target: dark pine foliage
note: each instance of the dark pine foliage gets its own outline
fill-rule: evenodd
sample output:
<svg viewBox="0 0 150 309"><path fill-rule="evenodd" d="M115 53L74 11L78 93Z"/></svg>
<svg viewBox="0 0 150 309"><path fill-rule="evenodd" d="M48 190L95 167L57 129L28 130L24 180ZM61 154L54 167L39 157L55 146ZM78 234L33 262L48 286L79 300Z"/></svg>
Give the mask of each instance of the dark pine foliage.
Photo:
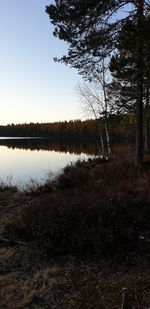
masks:
<svg viewBox="0 0 150 309"><path fill-rule="evenodd" d="M65 0L56 0L54 4L47 6L46 10L54 27L53 35L66 42L67 42L69 46L67 55L63 55L61 59L54 59L69 65L77 69L79 73L89 80L92 80L93 74L97 74L97 68L100 60L104 59L114 52L117 47L119 36L126 22L133 21L136 27L136 35L134 55L137 73L136 76L136 139L136 164L138 165L142 164L143 160L143 94L144 72L143 50L144 44L143 36L145 31L144 22L144 18L149 8L149 1L143 0L136 1L120 0L121 1L109 0L105 1L93 0L86 1L76 0L69 1ZM119 11L125 8L128 15L124 16Z"/></svg>

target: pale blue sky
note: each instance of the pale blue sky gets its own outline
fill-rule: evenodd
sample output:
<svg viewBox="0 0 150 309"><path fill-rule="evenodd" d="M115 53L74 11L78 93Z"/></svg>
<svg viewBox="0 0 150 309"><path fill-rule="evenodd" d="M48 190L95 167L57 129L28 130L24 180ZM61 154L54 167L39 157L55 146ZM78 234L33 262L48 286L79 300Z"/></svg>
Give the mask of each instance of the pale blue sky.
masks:
<svg viewBox="0 0 150 309"><path fill-rule="evenodd" d="M52 32L53 28L45 11L45 6L51 4L52 0L0 0L0 102L1 106L0 119L0 124L32 122L50 122L82 118L79 101L75 88L79 80L79 76L75 70L68 67L63 64L53 63L53 57L62 55L65 51L66 47L64 43L53 37Z"/></svg>

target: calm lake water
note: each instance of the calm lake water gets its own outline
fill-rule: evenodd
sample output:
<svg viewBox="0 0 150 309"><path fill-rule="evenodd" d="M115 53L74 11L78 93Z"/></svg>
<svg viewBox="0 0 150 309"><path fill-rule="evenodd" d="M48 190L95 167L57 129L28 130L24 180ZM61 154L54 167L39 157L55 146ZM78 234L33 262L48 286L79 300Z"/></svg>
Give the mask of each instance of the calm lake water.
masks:
<svg viewBox="0 0 150 309"><path fill-rule="evenodd" d="M64 145L52 144L50 140L38 139L10 138L8 139L0 137L0 180L8 183L10 180L13 185L23 187L32 180L39 182L43 182L46 180L48 172L52 172L55 175L64 167L71 162L75 162L79 159L86 159L92 156L92 149L90 153L83 147L77 147L77 145L71 146Z"/></svg>

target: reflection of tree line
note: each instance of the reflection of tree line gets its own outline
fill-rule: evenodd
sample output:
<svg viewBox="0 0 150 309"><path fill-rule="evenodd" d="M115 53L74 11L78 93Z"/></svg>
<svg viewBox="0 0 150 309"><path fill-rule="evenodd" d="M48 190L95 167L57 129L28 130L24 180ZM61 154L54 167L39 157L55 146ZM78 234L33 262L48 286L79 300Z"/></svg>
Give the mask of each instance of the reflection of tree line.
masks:
<svg viewBox="0 0 150 309"><path fill-rule="evenodd" d="M97 155L100 153L99 144L94 142L87 143L87 142L78 143L66 141L60 142L54 142L53 140L49 139L41 138L43 139L34 139L30 138L32 139L6 139L0 140L0 145L6 146L9 148L15 149L15 148L27 150L29 149L32 150L45 150L52 151L52 150L60 152L68 152L78 154L85 153L91 155Z"/></svg>

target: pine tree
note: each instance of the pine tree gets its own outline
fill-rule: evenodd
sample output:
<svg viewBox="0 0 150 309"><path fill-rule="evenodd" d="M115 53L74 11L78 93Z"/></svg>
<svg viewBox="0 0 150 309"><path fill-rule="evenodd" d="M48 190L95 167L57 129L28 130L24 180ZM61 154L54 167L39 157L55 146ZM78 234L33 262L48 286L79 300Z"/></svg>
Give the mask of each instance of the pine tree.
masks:
<svg viewBox="0 0 150 309"><path fill-rule="evenodd" d="M135 48L137 32L136 25L132 21L128 21L124 26L120 34L118 42L118 46L116 54L112 56L110 63L110 70L112 74L113 79L109 86L109 97L115 104L116 109L122 112L135 113L136 103L136 75L137 75L135 59L134 57L135 53ZM145 30L143 38L143 60L144 58L143 67L143 95L144 111L145 139L145 149L148 150L149 146L150 133L149 132L150 128L149 123L149 103L150 75L150 34L148 30L150 29L150 17L148 14L145 18L144 26Z"/></svg>
<svg viewBox="0 0 150 309"><path fill-rule="evenodd" d="M145 11L149 5L149 1L143 0L109 0L105 1L101 0L55 0L55 4L46 7L46 10L54 27L54 35L60 39L66 41L69 45L68 54L61 57L61 59L54 59L56 60L70 65L78 70L78 72L89 79L93 77L93 72L97 70L97 65L101 59L113 53L117 47L118 38L123 26L128 20L132 20L135 22L137 30L137 34L135 54L137 72L136 81L136 165L142 164L143 160L143 30L144 32L143 21ZM126 8L128 12L125 17L120 17L119 10Z"/></svg>

